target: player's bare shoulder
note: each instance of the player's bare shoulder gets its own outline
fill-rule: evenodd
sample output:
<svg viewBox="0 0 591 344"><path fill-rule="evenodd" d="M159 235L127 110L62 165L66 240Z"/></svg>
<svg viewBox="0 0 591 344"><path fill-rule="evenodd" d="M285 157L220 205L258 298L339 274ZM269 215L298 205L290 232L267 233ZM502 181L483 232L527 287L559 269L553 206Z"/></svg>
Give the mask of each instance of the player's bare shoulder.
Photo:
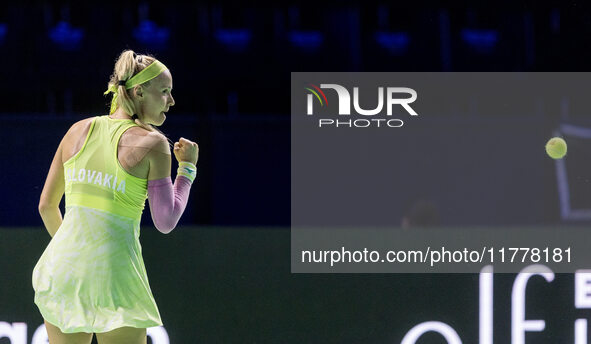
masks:
<svg viewBox="0 0 591 344"><path fill-rule="evenodd" d="M149 152L153 151L171 155L167 138L159 132L150 131L139 126L135 126L126 130L119 142L119 146L127 146L148 151Z"/></svg>
<svg viewBox="0 0 591 344"><path fill-rule="evenodd" d="M150 146L151 148L147 156L149 160L150 167L149 168L148 179L152 180L164 178L170 176L171 166L171 149L167 138L163 135L157 132L151 132L148 136L150 139Z"/></svg>
<svg viewBox="0 0 591 344"><path fill-rule="evenodd" d="M95 117L90 117L78 121L73 124L69 129L67 134L70 135L75 136L79 136L81 133L83 136L88 133L89 130L92 122Z"/></svg>
<svg viewBox="0 0 591 344"><path fill-rule="evenodd" d="M171 151L169 142L167 138L162 134L158 132L149 132L146 136L146 141L149 147L150 147L150 151L154 153L159 154L171 155Z"/></svg>
<svg viewBox="0 0 591 344"><path fill-rule="evenodd" d="M171 161L171 150L166 137L162 134L155 131L151 131L139 126L135 126L126 130L119 141L119 153L124 152L123 157L133 157L129 159L135 162L129 164L135 166L140 159L143 167L144 165L149 179L158 179L170 175ZM139 173L144 176L144 171Z"/></svg>
<svg viewBox="0 0 591 344"><path fill-rule="evenodd" d="M95 117L90 117L78 121L71 125L66 134L64 138L67 147L70 147L70 150L78 151L83 144L90 129L92 121Z"/></svg>
<svg viewBox="0 0 591 344"><path fill-rule="evenodd" d="M90 129L91 124L94 117L90 117L78 121L71 125L67 132L64 136L61 144L62 146L62 162L66 161L77 153L82 147Z"/></svg>

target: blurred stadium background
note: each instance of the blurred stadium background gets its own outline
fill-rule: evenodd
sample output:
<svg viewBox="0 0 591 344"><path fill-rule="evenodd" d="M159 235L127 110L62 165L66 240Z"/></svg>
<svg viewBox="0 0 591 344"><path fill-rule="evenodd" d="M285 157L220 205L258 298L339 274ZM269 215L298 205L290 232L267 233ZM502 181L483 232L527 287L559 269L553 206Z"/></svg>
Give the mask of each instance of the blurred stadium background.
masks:
<svg viewBox="0 0 591 344"><path fill-rule="evenodd" d="M171 343L398 343L412 327L424 321L439 320L453 327L464 343L478 343L478 275L290 275L289 259L290 189L289 72L304 71L586 71L591 57L591 7L579 2L485 6L473 3L399 5L387 2L343 3L339 5L309 2L265 6L208 3L160 2L101 3L97 2L45 2L0 4L0 48L2 109L0 115L0 141L4 147L0 172L4 196L0 204L0 343L34 343L34 331L43 321L34 305L30 277L34 265L50 239L37 212L38 199L51 161L60 140L72 123L85 117L106 114L109 98L102 97L117 54L127 48L156 56L172 70L176 105L161 128L173 141L184 135L200 144L199 172L185 213L173 234L162 236L152 227L148 207L144 213L141 240L148 273ZM534 167L529 171L514 171L495 183L483 182L483 199L467 201L460 196L429 194L438 203L440 225L588 225L588 216L564 213L555 164L541 155L524 157ZM533 276L527 296L527 319L546 319L546 330L526 335L527 343L574 342L574 320L591 316L588 311L574 305L574 275L558 275L552 284ZM568 150L583 158L591 152L586 132L569 129L591 127L587 104L572 104L567 98L557 109L542 114L476 113L469 118L473 126L490 127L509 125L531 129L522 140L536 143L559 130L574 137ZM495 275L494 344L511 342L511 292L515 275ZM591 209L590 166L586 158L571 159L567 168L569 202L576 209ZM493 208L502 202L503 208L494 216L454 216L445 210L467 204L475 209ZM411 213L415 189L410 190L401 190L401 202L409 205L391 210L396 223ZM433 140L447 137L465 117L453 113L442 119L447 123ZM445 343L440 334L426 334L416 343ZM25 338L17 339L16 323L26 323ZM496 142L480 137L478 148L493 146ZM471 166L459 156L461 166Z"/></svg>

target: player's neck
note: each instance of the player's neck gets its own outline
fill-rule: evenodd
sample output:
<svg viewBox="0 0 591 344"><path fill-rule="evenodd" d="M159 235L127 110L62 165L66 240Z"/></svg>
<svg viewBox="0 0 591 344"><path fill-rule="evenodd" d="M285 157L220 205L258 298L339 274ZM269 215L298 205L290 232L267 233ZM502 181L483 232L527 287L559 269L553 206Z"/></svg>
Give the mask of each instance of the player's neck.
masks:
<svg viewBox="0 0 591 344"><path fill-rule="evenodd" d="M131 120L133 118L120 108L118 108L113 114L109 115L110 118L115 119L127 119Z"/></svg>

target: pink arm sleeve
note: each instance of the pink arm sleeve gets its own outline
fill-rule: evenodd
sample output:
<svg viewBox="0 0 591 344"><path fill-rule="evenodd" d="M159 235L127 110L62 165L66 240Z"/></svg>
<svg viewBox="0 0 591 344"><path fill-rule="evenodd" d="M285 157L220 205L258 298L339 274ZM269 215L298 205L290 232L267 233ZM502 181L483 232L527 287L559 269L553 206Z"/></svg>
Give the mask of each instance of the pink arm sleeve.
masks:
<svg viewBox="0 0 591 344"><path fill-rule="evenodd" d="M166 234L172 231L175 227L185 209L188 199L191 185L191 181L186 177L181 175L177 175L174 185L172 183L171 177L148 181L148 197L153 223L159 231Z"/></svg>

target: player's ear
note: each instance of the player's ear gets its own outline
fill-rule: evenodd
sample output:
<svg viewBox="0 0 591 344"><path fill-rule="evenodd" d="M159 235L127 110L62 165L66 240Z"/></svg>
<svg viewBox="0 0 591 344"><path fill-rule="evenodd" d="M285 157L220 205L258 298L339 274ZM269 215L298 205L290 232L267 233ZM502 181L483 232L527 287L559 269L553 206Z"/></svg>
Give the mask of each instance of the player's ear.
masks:
<svg viewBox="0 0 591 344"><path fill-rule="evenodd" d="M143 93L144 91L142 86L140 85L136 85L133 90L134 96L138 98L143 98Z"/></svg>

